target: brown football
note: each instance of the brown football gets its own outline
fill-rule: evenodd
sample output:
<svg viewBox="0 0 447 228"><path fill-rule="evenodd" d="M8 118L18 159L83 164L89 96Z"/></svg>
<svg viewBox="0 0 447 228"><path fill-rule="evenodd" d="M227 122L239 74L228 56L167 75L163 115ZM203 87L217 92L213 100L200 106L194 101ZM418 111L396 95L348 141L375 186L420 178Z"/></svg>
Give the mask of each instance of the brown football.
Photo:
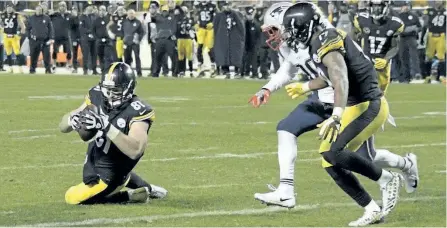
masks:
<svg viewBox="0 0 447 228"><path fill-rule="evenodd" d="M98 114L98 108L94 105L88 105L85 109L80 112L80 129L77 130L78 133L81 139L86 142L90 140L97 134L98 130L96 129L89 129L91 130L86 129L85 125L83 123L82 125L84 118L85 120L85 114L87 114L89 110L90 110Z"/></svg>

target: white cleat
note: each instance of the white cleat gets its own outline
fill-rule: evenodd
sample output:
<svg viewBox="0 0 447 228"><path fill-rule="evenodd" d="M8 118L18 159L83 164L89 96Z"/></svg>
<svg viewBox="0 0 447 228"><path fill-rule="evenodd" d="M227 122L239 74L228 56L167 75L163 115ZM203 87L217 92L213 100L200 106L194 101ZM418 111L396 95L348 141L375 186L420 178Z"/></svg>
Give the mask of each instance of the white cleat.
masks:
<svg viewBox="0 0 447 228"><path fill-rule="evenodd" d="M412 153L408 153L407 155L406 153L405 159L411 163L411 167L406 171L402 173L404 178L406 182L405 188L407 193L413 193L416 189L418 186L419 179L417 163L417 157L416 155Z"/></svg>
<svg viewBox="0 0 447 228"><path fill-rule="evenodd" d="M381 221L382 217L382 212L380 211L365 211L362 217L361 217L355 221L350 222L348 225L348 226L353 227L359 227L366 226L368 225L377 223Z"/></svg>
<svg viewBox="0 0 447 228"><path fill-rule="evenodd" d="M291 195L285 194L279 191L275 188L270 186L268 187L274 191L267 193L255 193L254 196L255 199L260 201L268 206L274 205L277 206L288 208L294 208L296 204L296 200L294 195Z"/></svg>
<svg viewBox="0 0 447 228"><path fill-rule="evenodd" d="M142 188L132 189L127 191L129 198L129 203L145 203L149 202L149 197L150 195L148 187L140 187Z"/></svg>
<svg viewBox="0 0 447 228"><path fill-rule="evenodd" d="M151 184L150 198L155 199L162 199L166 197L168 193L169 192L165 189L161 187L154 185Z"/></svg>
<svg viewBox="0 0 447 228"><path fill-rule="evenodd" d="M382 191L382 216L386 216L393 210L397 203L399 198L399 193L402 179L401 181L402 176L400 174L393 172L389 171L393 176L393 178L387 183L385 187L381 189Z"/></svg>

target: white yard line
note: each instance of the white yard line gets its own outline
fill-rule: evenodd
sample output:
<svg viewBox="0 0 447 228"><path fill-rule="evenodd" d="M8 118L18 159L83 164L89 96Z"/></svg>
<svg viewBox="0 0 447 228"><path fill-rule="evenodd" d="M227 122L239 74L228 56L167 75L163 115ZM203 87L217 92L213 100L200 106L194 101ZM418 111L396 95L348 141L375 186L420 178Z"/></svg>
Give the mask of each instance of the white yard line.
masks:
<svg viewBox="0 0 447 228"><path fill-rule="evenodd" d="M16 212L12 211L0 211L0 215L6 215L13 214Z"/></svg>
<svg viewBox="0 0 447 228"><path fill-rule="evenodd" d="M447 171L445 170L439 170L441 171L436 171L436 173L445 173L443 174L447 173Z"/></svg>
<svg viewBox="0 0 447 228"><path fill-rule="evenodd" d="M56 137L56 135L36 135L34 136L17 137L13 137L12 139L17 140L30 140L44 138Z"/></svg>
<svg viewBox="0 0 447 228"><path fill-rule="evenodd" d="M247 184L216 184L212 185L195 185L197 186L191 185L183 185L173 186L174 189L201 189L216 188L231 187L236 186L240 186L245 185Z"/></svg>
<svg viewBox="0 0 447 228"><path fill-rule="evenodd" d="M267 214L282 211L289 211L288 209L277 207L265 207L267 208L255 209L229 210L213 211L207 211L184 213L145 216L121 218L107 218L89 219L78 221L68 221L44 223L30 224L21 225L19 226L38 227L50 227L73 226L100 225L107 224L120 224L140 222L151 222L163 220L169 220L183 218L209 217L214 216L222 216L245 215L254 215ZM320 204L310 204L298 205L291 211L304 211L323 208L346 207L358 206L353 203L326 203ZM401 202L426 201L446 200L444 195L439 197L425 197L403 198L400 199Z"/></svg>
<svg viewBox="0 0 447 228"><path fill-rule="evenodd" d="M252 153L240 154L228 153L208 155L200 156L182 157L160 158L156 158L148 160L140 160L140 162L169 162L173 161L196 160L216 159L239 158L257 158L268 155L276 155L278 152L262 152L260 153ZM63 164L43 165L17 166L7 167L0 167L0 170L6 170L29 169L49 168L70 167L75 167L82 166L82 164L68 163L61 163ZM389 149L394 148L406 148L425 147L429 147L444 146L447 144L443 142L444 143L419 144L400 145L388 146L381 146L377 148L385 148ZM313 162L322 160L318 157L319 158L299 159L298 158L297 162ZM302 150L297 153L305 153L316 152L319 150Z"/></svg>
<svg viewBox="0 0 447 228"><path fill-rule="evenodd" d="M8 131L8 134L16 134L30 132L34 132L51 131L55 131L59 129L56 128L50 128L46 129L26 129L18 130Z"/></svg>

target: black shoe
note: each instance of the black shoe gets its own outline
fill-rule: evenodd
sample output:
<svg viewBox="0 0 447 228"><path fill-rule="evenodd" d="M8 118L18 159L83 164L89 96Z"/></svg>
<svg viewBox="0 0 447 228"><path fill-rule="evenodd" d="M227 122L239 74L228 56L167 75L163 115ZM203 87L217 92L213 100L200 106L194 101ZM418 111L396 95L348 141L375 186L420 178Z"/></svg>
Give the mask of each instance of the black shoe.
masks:
<svg viewBox="0 0 447 228"><path fill-rule="evenodd" d="M179 72L178 77L183 78L185 76L185 72Z"/></svg>
<svg viewBox="0 0 447 228"><path fill-rule="evenodd" d="M83 75L88 75L88 72L87 71L83 71Z"/></svg>
<svg viewBox="0 0 447 228"><path fill-rule="evenodd" d="M47 70L46 69L45 74L53 74L51 70Z"/></svg>
<svg viewBox="0 0 447 228"><path fill-rule="evenodd" d="M74 74L78 73L78 70L76 69L74 69L73 68L72 73L76 73Z"/></svg>
<svg viewBox="0 0 447 228"><path fill-rule="evenodd" d="M0 71L7 71L2 67L0 67Z"/></svg>
<svg viewBox="0 0 447 228"><path fill-rule="evenodd" d="M29 74L36 74L36 72L32 70L30 70Z"/></svg>
<svg viewBox="0 0 447 228"><path fill-rule="evenodd" d="M96 71L92 71L94 72L91 74L95 75L99 75L100 74Z"/></svg>

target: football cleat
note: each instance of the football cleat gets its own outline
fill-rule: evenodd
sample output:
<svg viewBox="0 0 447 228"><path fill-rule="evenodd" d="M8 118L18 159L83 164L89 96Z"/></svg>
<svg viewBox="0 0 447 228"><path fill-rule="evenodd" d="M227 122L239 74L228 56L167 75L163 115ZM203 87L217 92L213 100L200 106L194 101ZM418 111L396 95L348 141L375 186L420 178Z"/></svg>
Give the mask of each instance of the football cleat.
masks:
<svg viewBox="0 0 447 228"><path fill-rule="evenodd" d="M168 193L168 191L162 187L154 185L151 184L150 198L155 199L162 199L166 197Z"/></svg>
<svg viewBox="0 0 447 228"><path fill-rule="evenodd" d="M399 174L394 172L389 171L393 176L393 178L386 184L384 188L381 189L382 193L382 216L386 216L393 210L397 203L399 198L399 193L401 184L401 180L402 176Z"/></svg>
<svg viewBox="0 0 447 228"><path fill-rule="evenodd" d="M348 226L353 227L357 227L366 226L371 224L375 224L381 221L382 219L382 212L380 211L365 211L362 217L361 217L355 221L350 222L348 225Z"/></svg>
<svg viewBox="0 0 447 228"><path fill-rule="evenodd" d="M269 206L273 205L288 208L294 208L296 204L296 200L294 195L289 195L282 192L281 192L275 188L273 188L269 186L269 188L274 191L267 193L255 193L254 196L255 199L261 201L261 203L265 204Z"/></svg>
<svg viewBox="0 0 447 228"><path fill-rule="evenodd" d="M149 199L150 195L148 187L143 187L139 188L130 190L127 191L129 198L129 203L145 203L149 202Z"/></svg>
<svg viewBox="0 0 447 228"><path fill-rule="evenodd" d="M410 168L402 173L406 183L405 188L407 193L413 193L416 189L418 186L419 179L418 172L417 161L417 157L416 155L412 153L407 153L404 159L408 162L412 163L411 164Z"/></svg>

